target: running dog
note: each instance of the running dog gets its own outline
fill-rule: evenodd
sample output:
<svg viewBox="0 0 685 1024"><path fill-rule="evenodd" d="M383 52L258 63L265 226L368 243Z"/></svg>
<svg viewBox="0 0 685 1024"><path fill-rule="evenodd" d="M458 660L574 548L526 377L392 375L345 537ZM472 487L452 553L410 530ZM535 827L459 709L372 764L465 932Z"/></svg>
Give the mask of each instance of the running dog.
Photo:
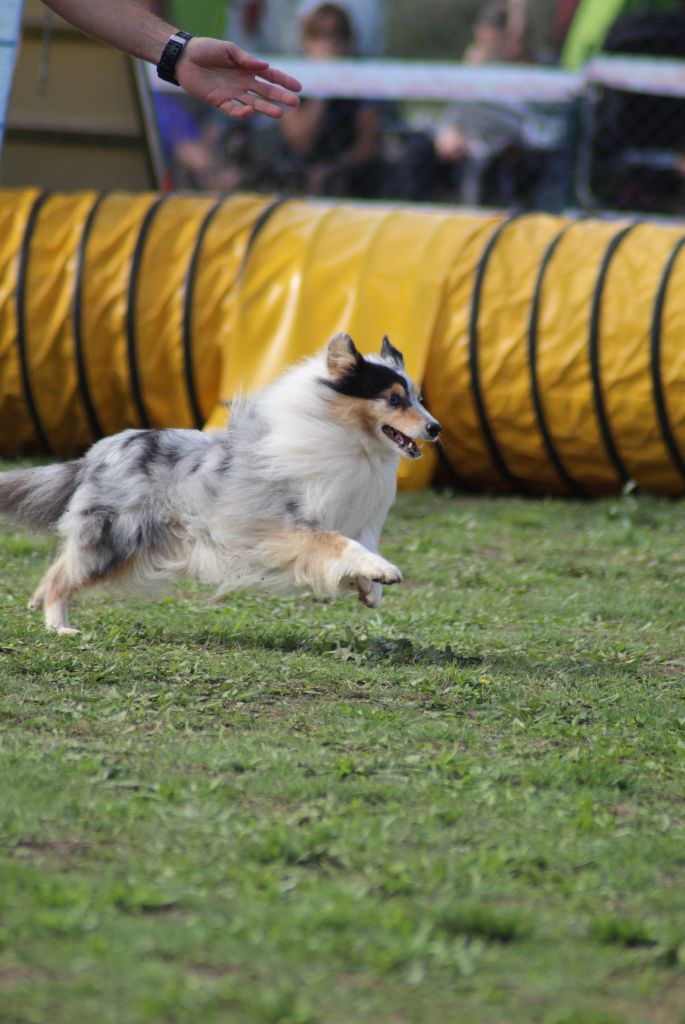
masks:
<svg viewBox="0 0 685 1024"><path fill-rule="evenodd" d="M169 581L188 576L217 587L220 594L257 584L276 593L307 586L320 597L353 588L368 608L379 606L383 586L401 582L401 571L377 553L381 529L395 497L398 460L420 458L419 440L436 441L441 427L424 406L418 390L405 371L402 354L384 337L379 355L362 356L347 333L334 336L321 354L297 364L261 393L233 402L228 428L208 433L184 429L130 429L96 442L80 460L0 474L0 513L28 528L57 531L62 541L59 556L39 584L28 606L35 611L43 605L46 627L62 634L78 633L69 623L69 602L74 595L95 584L116 584L135 591L156 590Z"/></svg>

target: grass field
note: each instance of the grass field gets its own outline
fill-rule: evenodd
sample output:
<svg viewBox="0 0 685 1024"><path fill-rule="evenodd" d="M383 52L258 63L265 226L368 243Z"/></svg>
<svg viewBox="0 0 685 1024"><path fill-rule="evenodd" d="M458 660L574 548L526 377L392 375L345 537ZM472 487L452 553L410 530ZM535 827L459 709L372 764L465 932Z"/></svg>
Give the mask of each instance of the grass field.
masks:
<svg viewBox="0 0 685 1024"><path fill-rule="evenodd" d="M421 495L401 497L386 527L384 551L404 569L406 580L374 614L350 599L333 604L241 594L217 606L191 587L158 605L100 598L75 610L82 637L49 636L24 604L50 556L53 542L5 532L0 540L0 1021L27 1024L245 1024L405 1024L532 1024L684 1024L685 1015L685 526L681 504L641 497L586 503Z"/></svg>

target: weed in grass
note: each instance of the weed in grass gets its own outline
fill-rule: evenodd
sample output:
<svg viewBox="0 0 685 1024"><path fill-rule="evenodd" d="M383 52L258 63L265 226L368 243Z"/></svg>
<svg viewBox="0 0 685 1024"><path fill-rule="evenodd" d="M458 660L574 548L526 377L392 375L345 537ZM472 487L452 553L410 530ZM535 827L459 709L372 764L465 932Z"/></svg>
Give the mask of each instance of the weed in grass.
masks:
<svg viewBox="0 0 685 1024"><path fill-rule="evenodd" d="M591 927L592 935L600 942L607 944L613 944L630 948L656 945L656 941L651 934L644 922L631 920L614 916L604 916L593 920Z"/></svg>

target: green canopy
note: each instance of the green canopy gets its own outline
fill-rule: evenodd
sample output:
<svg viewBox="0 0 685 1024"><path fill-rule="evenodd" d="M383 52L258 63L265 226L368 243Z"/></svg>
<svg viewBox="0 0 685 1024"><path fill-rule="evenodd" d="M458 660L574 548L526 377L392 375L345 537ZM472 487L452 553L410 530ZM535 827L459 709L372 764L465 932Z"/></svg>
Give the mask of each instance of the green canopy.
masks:
<svg viewBox="0 0 685 1024"><path fill-rule="evenodd" d="M562 53L562 63L570 70L577 70L591 57L601 49L602 44L613 21L620 15L634 11L663 10L668 11L681 6L676 0L600 0L581 0L567 36Z"/></svg>
<svg viewBox="0 0 685 1024"><path fill-rule="evenodd" d="M169 18L177 27L196 35L224 38L226 32L227 10L229 5L227 0L172 0L169 4Z"/></svg>

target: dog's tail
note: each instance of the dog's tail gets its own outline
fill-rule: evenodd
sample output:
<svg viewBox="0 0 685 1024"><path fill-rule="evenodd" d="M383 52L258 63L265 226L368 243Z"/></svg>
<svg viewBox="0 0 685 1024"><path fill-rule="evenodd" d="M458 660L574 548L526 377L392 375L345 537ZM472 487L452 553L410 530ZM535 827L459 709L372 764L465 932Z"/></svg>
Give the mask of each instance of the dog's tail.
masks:
<svg viewBox="0 0 685 1024"><path fill-rule="evenodd" d="M0 473L0 515L5 516L28 528L43 530L53 529L68 505L78 485L80 476L80 461L71 462Z"/></svg>

